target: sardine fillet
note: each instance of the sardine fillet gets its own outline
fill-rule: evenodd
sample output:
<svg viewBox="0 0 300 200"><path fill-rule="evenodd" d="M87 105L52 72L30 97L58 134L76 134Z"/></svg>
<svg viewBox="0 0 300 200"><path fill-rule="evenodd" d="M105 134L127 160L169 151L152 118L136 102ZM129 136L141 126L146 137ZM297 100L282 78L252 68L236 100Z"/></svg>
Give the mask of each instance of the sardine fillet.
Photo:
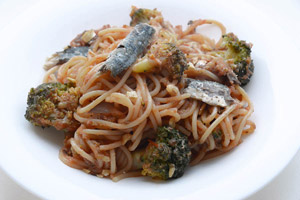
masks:
<svg viewBox="0 0 300 200"><path fill-rule="evenodd" d="M189 78L186 79L187 86L184 90L184 93L188 93L192 96L190 97L195 99L200 100L210 105L217 106L225 107L233 103L234 99L230 96L230 89L226 86L222 84L213 81L201 80L197 80Z"/></svg>
<svg viewBox="0 0 300 200"><path fill-rule="evenodd" d="M155 29L149 25L144 23L143 23L136 25L134 28L127 36L109 56L109 57L105 62L100 69L101 72L111 71L112 76L115 76L119 74L123 71L130 67L145 50L149 44L155 32Z"/></svg>

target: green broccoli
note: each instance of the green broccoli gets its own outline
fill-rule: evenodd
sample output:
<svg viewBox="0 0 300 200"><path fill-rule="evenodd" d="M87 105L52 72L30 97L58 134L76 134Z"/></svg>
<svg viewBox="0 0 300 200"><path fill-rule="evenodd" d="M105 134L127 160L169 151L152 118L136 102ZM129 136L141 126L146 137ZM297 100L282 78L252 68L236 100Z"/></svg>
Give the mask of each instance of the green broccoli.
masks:
<svg viewBox="0 0 300 200"><path fill-rule="evenodd" d="M145 150L141 152L141 150L133 155L135 165L138 169L142 167L142 175L147 176L151 176L152 178L165 180L174 178L178 178L182 176L186 167L187 167L190 161L191 157L191 150L188 143L188 138L177 130L171 127L164 126L158 128L156 141L149 141L149 143Z"/></svg>
<svg viewBox="0 0 300 200"><path fill-rule="evenodd" d="M139 62L133 66L133 71L137 73L152 72L159 72L162 70L166 70L170 76L174 79L179 79L182 77L183 73L187 68L187 61L185 55L175 44L171 43L158 43L154 45L152 45L152 46L147 55L142 58L140 62ZM150 60L149 57L151 57L153 56L159 60L160 62L159 64Z"/></svg>
<svg viewBox="0 0 300 200"><path fill-rule="evenodd" d="M151 20L150 19L155 17L160 14L156 9L153 10L149 9L145 9L133 7L131 12L130 15L131 19L130 26L135 26L136 24L143 23L147 23Z"/></svg>
<svg viewBox="0 0 300 200"><path fill-rule="evenodd" d="M158 57L161 61L162 62L162 66L166 68L173 76L175 78L180 78L183 74L184 70L188 69L187 68L187 63L186 58L184 54L175 44L171 43L163 43L160 48L158 52Z"/></svg>
<svg viewBox="0 0 300 200"><path fill-rule="evenodd" d="M223 35L223 42L221 46L226 49L225 53L221 55L227 60L232 60L234 64L231 64L231 68L232 68L234 73L236 74L238 79L241 84L241 85L245 85L249 82L254 70L254 67L253 62L251 58L251 49L252 45L242 40L239 40L237 36L236 37L233 33L229 33L225 35Z"/></svg>
<svg viewBox="0 0 300 200"><path fill-rule="evenodd" d="M78 121L73 118L73 113L77 110L78 104L79 96L72 84L63 84L58 82L56 83L44 83L40 85L36 88L31 88L27 100L27 107L25 117L28 121L37 126L46 127L52 126L59 130L63 130L67 132L71 132L76 130L80 125Z"/></svg>

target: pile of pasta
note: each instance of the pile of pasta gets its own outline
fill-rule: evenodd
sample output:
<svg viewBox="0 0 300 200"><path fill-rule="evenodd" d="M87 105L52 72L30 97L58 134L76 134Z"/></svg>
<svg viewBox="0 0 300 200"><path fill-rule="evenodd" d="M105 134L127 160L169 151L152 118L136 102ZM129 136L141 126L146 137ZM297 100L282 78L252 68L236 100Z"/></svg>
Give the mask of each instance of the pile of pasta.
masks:
<svg viewBox="0 0 300 200"><path fill-rule="evenodd" d="M224 79L203 66L203 63L213 66L222 64L221 60L210 53L221 46L222 38L216 41L196 31L197 27L206 24L213 24L220 28L222 35L226 33L225 27L219 22L212 20L195 20L185 30L180 26L174 26L159 15L148 22L156 31L150 46L158 45L162 43L173 43L183 52L188 63L188 67L184 72L182 79L171 79L165 75L163 71L157 71L141 73L134 72L131 66L119 76L112 76L108 73L100 73L99 71L103 63L124 38L132 31L133 27L125 25L121 27L106 25L100 29L94 30L97 36L90 49L87 56L75 56L65 63L49 69L45 75L44 82L59 82L64 83L71 81L76 82L76 88L81 96L79 100L80 105L74 115L75 119L81 123L80 127L73 133L66 134L63 147L60 152L60 159L66 164L71 167L83 170L87 173L101 177L109 177L115 181L128 177L141 176L141 170L135 168L132 153L144 147L149 139L155 139L157 128L163 125L172 126L188 137L192 153L191 165L195 165L202 161L222 154L237 146L242 140L243 135L254 132L256 126L249 118L253 111L253 106L246 92L237 83L229 86L231 96L235 102L227 107L213 106L196 99L190 98L191 94L183 93L184 88L183 84L184 78L191 78L208 80L223 83ZM152 57L152 59L159 62L158 58Z"/></svg>

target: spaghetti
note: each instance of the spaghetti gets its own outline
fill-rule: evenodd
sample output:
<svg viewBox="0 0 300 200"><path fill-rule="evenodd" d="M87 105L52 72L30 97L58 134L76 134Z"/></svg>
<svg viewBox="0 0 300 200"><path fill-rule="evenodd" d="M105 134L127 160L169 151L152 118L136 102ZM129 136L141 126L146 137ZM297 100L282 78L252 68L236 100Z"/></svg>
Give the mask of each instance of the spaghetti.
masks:
<svg viewBox="0 0 300 200"><path fill-rule="evenodd" d="M109 56L132 30L132 26L113 27L106 25L95 31L96 35L90 43L90 49L86 56L75 56L62 65L58 64L48 70L43 82L57 82L64 83L71 81L76 82L76 89L80 92L79 106L73 117L80 123L80 127L73 133L67 133L59 157L66 165L100 177L110 177L114 182L129 177L141 176L141 170L136 168L132 152L144 147L149 139L155 139L157 127L168 125L175 128L188 137L192 155L190 165L196 165L201 161L224 153L236 147L242 140L242 136L254 132L256 126L249 118L253 111L253 106L247 94L242 87L226 78L228 62L214 53L218 50L222 50L223 37L216 42L196 31L197 27L206 24L213 24L220 28L222 35L226 34L226 29L221 23L214 20L194 20L184 31L181 26L175 26L164 20L159 11L155 11L156 14L148 19L148 24L155 29L155 34L146 54L149 62L159 66L163 62L156 52L162 43L172 43L185 54L188 66L181 78L169 77L167 72L163 70L143 70L146 72L140 72L135 69L139 65L131 66L122 73L114 77L108 72L99 72L102 66ZM228 86L234 103L225 107L211 105L199 100L192 98L190 94L184 92L185 78L214 81ZM71 46L82 46L80 39L81 34L71 42ZM145 62L142 57L135 63Z"/></svg>

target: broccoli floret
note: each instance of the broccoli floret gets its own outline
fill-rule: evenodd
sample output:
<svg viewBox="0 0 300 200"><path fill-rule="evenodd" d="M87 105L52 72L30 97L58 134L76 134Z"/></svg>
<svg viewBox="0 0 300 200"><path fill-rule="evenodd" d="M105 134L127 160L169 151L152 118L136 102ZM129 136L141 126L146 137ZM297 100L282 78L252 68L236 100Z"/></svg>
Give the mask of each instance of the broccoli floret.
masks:
<svg viewBox="0 0 300 200"><path fill-rule="evenodd" d="M157 133L157 137L155 142L150 141L141 159L142 163L143 163L142 168L143 168L142 173L145 176L152 176L150 177L164 180L181 177L184 173L185 168L187 167L190 161L191 155L191 150L188 144L188 138L177 130L171 127L163 126L165 127L159 127Z"/></svg>
<svg viewBox="0 0 300 200"><path fill-rule="evenodd" d="M73 113L77 110L78 104L79 96L72 84L63 84L56 82L58 83L44 83L40 85L36 88L31 88L27 100L27 107L25 117L28 121L37 126L46 127L52 126L59 130L63 130L67 132L71 132L76 130L80 125L78 121L73 118Z"/></svg>
<svg viewBox="0 0 300 200"><path fill-rule="evenodd" d="M131 12L130 15L131 19L130 26L135 26L136 24L143 23L147 23L149 22L151 18L155 18L159 13L156 9L153 10L149 9L145 9L133 7Z"/></svg>
<svg viewBox="0 0 300 200"><path fill-rule="evenodd" d="M157 44L153 45L146 56L136 64L133 67L133 71L137 73L150 72L161 72L162 70L167 72L171 78L175 79L179 79L182 77L183 73L187 68L187 63L185 55L175 44L171 43L155 43ZM161 62L158 63L157 61L153 61L149 58L154 57Z"/></svg>
<svg viewBox="0 0 300 200"><path fill-rule="evenodd" d="M237 76L239 81L240 81L241 85L245 85L249 82L254 70L254 67L253 62L251 59L251 49L252 45L242 40L239 40L237 36L236 37L233 33L229 33L225 35L223 35L223 42L222 46L226 49L225 53L223 55L226 60L230 59L233 60L233 64L231 66L234 72Z"/></svg>
<svg viewBox="0 0 300 200"><path fill-rule="evenodd" d="M173 78L180 78L183 74L184 70L188 69L187 68L187 63L186 58L184 54L175 44L171 43L163 43L159 49L157 57L161 60L162 66L163 67L165 67L169 72L169 73L173 75Z"/></svg>

